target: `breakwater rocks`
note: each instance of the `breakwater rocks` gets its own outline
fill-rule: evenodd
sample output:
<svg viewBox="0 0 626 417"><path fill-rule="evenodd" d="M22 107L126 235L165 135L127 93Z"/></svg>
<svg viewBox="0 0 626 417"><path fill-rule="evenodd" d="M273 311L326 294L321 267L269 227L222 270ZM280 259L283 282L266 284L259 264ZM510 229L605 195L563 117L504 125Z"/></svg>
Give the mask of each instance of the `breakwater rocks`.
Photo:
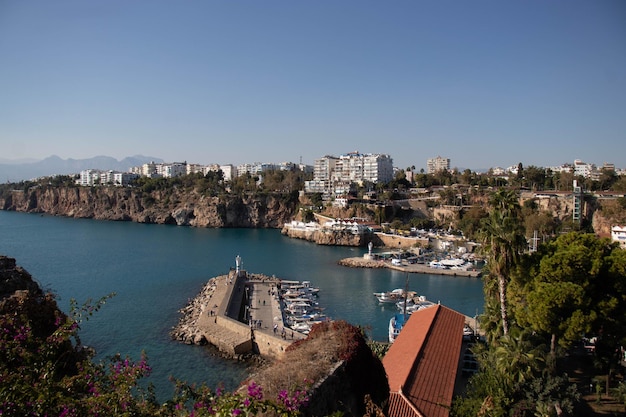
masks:
<svg viewBox="0 0 626 417"><path fill-rule="evenodd" d="M356 268L386 268L387 266L384 261L380 260L374 260L356 257L346 258L339 260L337 264L344 266Z"/></svg>
<svg viewBox="0 0 626 417"><path fill-rule="evenodd" d="M169 332L172 339L188 344L205 345L207 341L200 326L199 327L198 321L208 305L215 305L210 303L220 281L227 279L224 275L224 277L211 278L203 287L197 296L190 301L187 306L178 311L182 315L177 325ZM216 309L212 312L216 315Z"/></svg>

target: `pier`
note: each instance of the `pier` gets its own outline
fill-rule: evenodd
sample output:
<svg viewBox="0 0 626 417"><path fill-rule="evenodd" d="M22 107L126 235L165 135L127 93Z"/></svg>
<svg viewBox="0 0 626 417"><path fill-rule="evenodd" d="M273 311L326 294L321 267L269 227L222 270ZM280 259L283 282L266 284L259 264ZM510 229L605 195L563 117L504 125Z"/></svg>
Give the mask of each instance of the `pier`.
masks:
<svg viewBox="0 0 626 417"><path fill-rule="evenodd" d="M180 311L185 315L171 333L172 338L188 343L198 344L209 343L228 356L236 357L250 353L256 353L268 358L279 358L290 344L307 336L284 326L282 306L278 290L281 281L277 278L254 274L248 274L245 270L233 269L228 274L212 278L205 286L201 292L186 308Z"/></svg>
<svg viewBox="0 0 626 417"><path fill-rule="evenodd" d="M360 268L387 268L410 273L417 273L437 275L457 276L464 277L478 278L481 274L481 270L476 270L433 268L425 264L412 264L405 261L402 261L400 265L394 265L392 262L380 259L369 259L365 257L353 257L351 258L345 258L339 261L339 264L344 266Z"/></svg>

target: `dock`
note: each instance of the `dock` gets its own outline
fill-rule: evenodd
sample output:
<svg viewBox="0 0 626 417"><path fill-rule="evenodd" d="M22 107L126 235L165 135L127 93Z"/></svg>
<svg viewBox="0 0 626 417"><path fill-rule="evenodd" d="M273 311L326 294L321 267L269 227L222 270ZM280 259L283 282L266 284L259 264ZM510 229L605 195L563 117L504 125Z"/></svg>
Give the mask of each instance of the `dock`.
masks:
<svg viewBox="0 0 626 417"><path fill-rule="evenodd" d="M380 259L368 259L364 257L353 257L351 258L345 258L339 261L339 264L344 266L360 268L386 268L411 273L416 273L436 275L456 276L463 277L477 278L481 276L481 270L476 270L433 268L425 264L412 264L405 261L402 261L400 265L395 265L388 261Z"/></svg>
<svg viewBox="0 0 626 417"><path fill-rule="evenodd" d="M171 333L172 338L191 344L201 344L208 343L214 346L227 356L236 357L250 353L255 353L265 357L276 358L280 357L287 347L296 340L303 339L306 335L286 328L283 318L283 311L278 291L280 280L274 277L248 273L243 270L231 270L228 274L212 278L205 286L198 296L192 300L188 306L181 311L185 315Z"/></svg>

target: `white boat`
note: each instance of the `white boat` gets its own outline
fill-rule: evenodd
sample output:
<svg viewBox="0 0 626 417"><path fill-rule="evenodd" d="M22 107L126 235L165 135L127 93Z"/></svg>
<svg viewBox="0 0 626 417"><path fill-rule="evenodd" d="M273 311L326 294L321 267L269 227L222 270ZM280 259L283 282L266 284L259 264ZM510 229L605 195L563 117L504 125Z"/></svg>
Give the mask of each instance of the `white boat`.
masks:
<svg viewBox="0 0 626 417"><path fill-rule="evenodd" d="M300 322L293 324L291 327L291 329L300 333L307 334L309 333L311 329L311 325L309 323L305 322Z"/></svg>
<svg viewBox="0 0 626 417"><path fill-rule="evenodd" d="M390 343L393 343L398 336L408 317L403 314L396 314L390 319L389 323L389 327L388 338Z"/></svg>
<svg viewBox="0 0 626 417"><path fill-rule="evenodd" d="M461 270L465 270L471 266L473 266L466 259L460 258L450 258L448 259L434 260L429 263L429 267L436 269L448 269Z"/></svg>
<svg viewBox="0 0 626 417"><path fill-rule="evenodd" d="M411 291L407 292L403 289L396 289L386 292L382 292L374 293L374 296L378 299L379 303L396 303L399 301L404 301L405 297L410 298L415 297L416 293Z"/></svg>
<svg viewBox="0 0 626 417"><path fill-rule="evenodd" d="M297 302L288 303L285 307L285 311L293 315L303 315L312 313L316 308L309 303L299 301Z"/></svg>
<svg viewBox="0 0 626 417"><path fill-rule="evenodd" d="M471 326L467 323L465 323L463 331L463 340L470 340L474 335L474 331Z"/></svg>
<svg viewBox="0 0 626 417"><path fill-rule="evenodd" d="M314 287L311 285L311 281L301 281L303 282L295 281L287 281L283 280L281 283L281 287L285 293L294 293L303 294L318 295L319 292L319 288Z"/></svg>
<svg viewBox="0 0 626 417"><path fill-rule="evenodd" d="M433 302L426 299L425 296L420 296L407 299L405 304L404 300L396 302L396 306L400 312L404 312L406 307L406 314L411 314L415 311L435 305Z"/></svg>

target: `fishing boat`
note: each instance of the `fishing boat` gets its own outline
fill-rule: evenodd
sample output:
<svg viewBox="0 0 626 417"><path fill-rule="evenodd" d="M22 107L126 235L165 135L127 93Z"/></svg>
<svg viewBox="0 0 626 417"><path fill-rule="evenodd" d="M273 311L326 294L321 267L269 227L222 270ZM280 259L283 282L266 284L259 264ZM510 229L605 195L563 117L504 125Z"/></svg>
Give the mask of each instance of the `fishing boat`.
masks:
<svg viewBox="0 0 626 417"><path fill-rule="evenodd" d="M407 315L401 313L393 315L389 322L389 329L388 338L390 343L393 343L399 334L406 321L408 317Z"/></svg>
<svg viewBox="0 0 626 417"><path fill-rule="evenodd" d="M312 286L310 281L288 281L281 281L279 296L281 302L283 313L283 320L286 326L293 330L307 335L312 325L326 319L326 316L322 313L322 309L317 301L319 289Z"/></svg>
<svg viewBox="0 0 626 417"><path fill-rule="evenodd" d="M402 300L397 302L396 306L400 312L405 312L410 315L415 311L435 305L435 303L426 299L422 294L421 296L417 296L412 298L407 298L407 300Z"/></svg>
<svg viewBox="0 0 626 417"><path fill-rule="evenodd" d="M385 292L377 292L373 295L378 299L379 303L396 303L402 301L406 298L411 298L417 295L415 292L410 292L406 290L398 288L391 291Z"/></svg>

